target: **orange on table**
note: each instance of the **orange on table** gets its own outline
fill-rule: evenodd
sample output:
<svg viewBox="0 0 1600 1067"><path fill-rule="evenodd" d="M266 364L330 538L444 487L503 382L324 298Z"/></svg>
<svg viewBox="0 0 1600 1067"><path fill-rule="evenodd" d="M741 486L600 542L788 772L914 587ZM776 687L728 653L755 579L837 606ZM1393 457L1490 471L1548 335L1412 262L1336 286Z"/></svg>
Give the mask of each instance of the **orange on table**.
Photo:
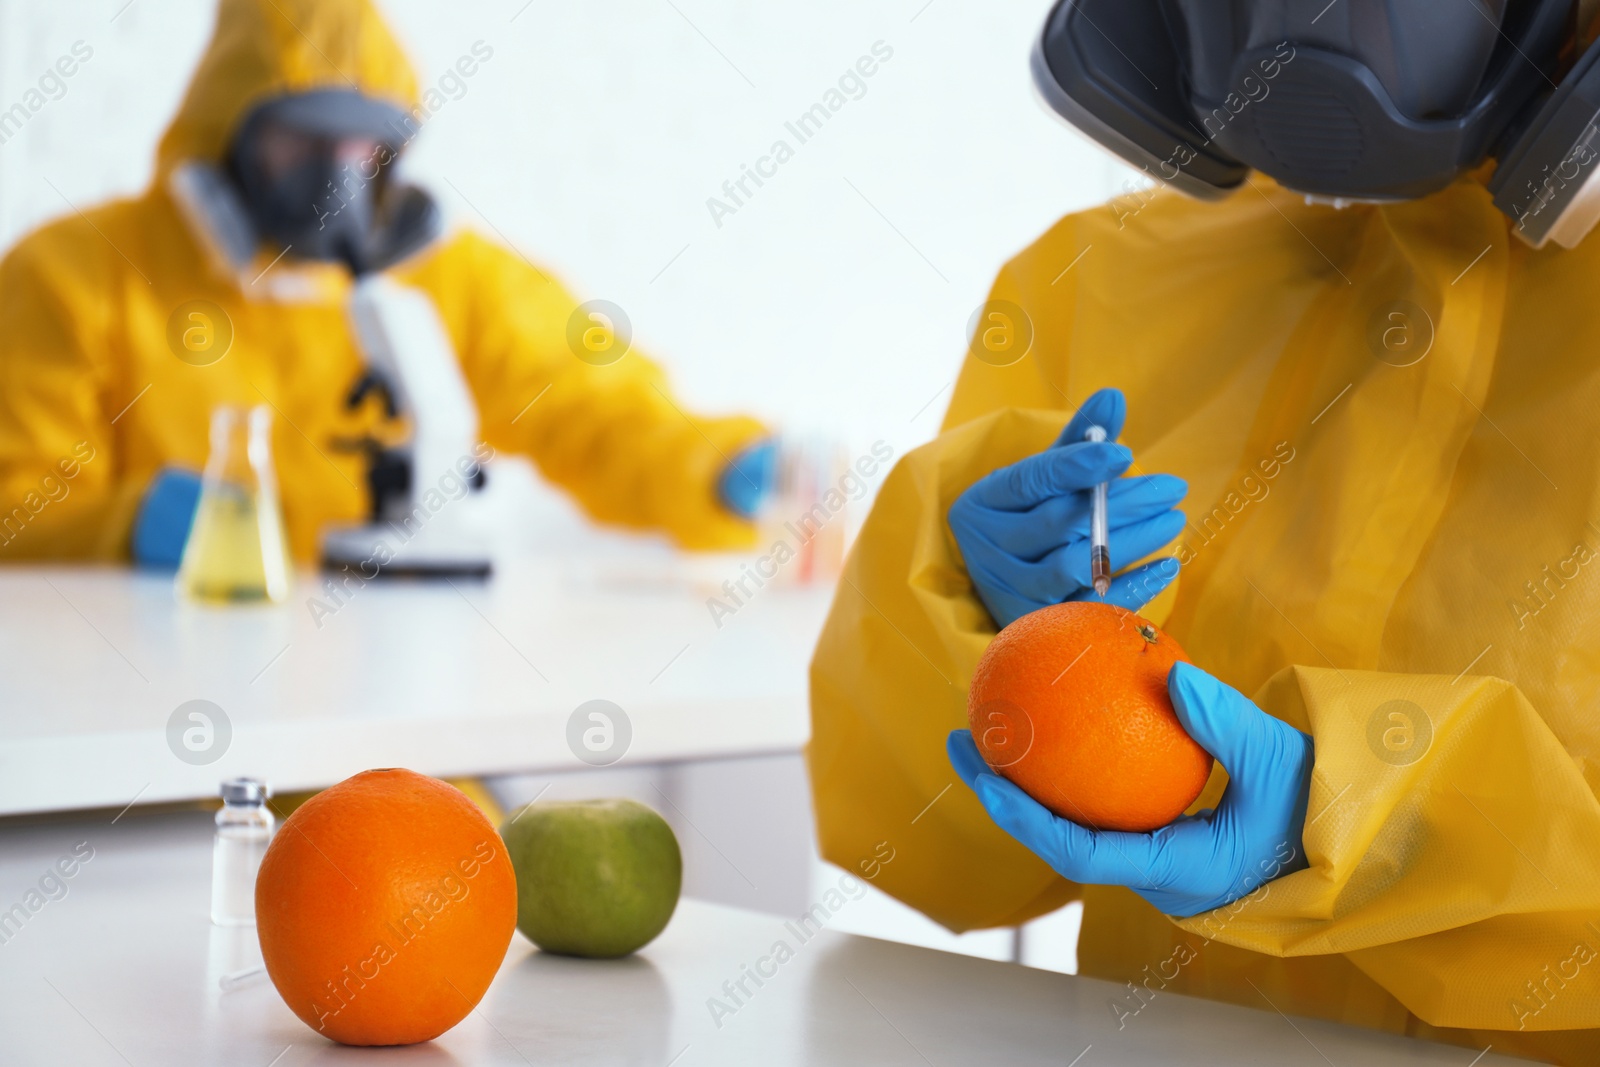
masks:
<svg viewBox="0 0 1600 1067"><path fill-rule="evenodd" d="M364 771L310 798L288 817L267 850L256 881L257 928L267 972L288 1006L313 1029L335 1041L353 1045L394 1045L430 1040L454 1026L481 1000L505 955L516 920L516 877L498 832L463 793L444 782L402 768Z"/></svg>
<svg viewBox="0 0 1600 1067"><path fill-rule="evenodd" d="M1067 602L1021 616L997 635L977 664L969 692L968 715L973 737L987 764L1055 814L1096 830L1149 831L1170 823L1194 801L1206 784L1214 760L1181 727L1168 696L1167 676L1174 662L1190 660L1176 642L1147 620L1123 608L1098 602Z"/></svg>

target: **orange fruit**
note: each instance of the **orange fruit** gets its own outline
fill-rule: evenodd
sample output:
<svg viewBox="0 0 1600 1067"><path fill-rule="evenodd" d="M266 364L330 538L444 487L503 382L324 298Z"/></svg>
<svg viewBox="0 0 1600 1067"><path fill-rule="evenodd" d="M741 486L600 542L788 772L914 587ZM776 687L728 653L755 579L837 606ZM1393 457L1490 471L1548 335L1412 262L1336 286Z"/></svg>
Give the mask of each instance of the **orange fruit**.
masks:
<svg viewBox="0 0 1600 1067"><path fill-rule="evenodd" d="M257 929L267 972L285 1002L307 1025L335 1041L352 1045L395 1045L431 1040L467 1016L485 993L507 951L517 915L516 877L502 842L492 824L462 792L444 782L401 768L364 771L312 797L288 816L263 857L256 883Z"/></svg>
<svg viewBox="0 0 1600 1067"><path fill-rule="evenodd" d="M1098 602L1068 602L1024 615L998 633L977 665L969 693L968 716L973 738L988 765L1057 815L1093 829L1149 831L1170 823L1196 799L1207 781L1213 760L1181 727L1168 695L1167 676L1174 662L1190 660L1174 640L1145 619L1125 609Z"/></svg>

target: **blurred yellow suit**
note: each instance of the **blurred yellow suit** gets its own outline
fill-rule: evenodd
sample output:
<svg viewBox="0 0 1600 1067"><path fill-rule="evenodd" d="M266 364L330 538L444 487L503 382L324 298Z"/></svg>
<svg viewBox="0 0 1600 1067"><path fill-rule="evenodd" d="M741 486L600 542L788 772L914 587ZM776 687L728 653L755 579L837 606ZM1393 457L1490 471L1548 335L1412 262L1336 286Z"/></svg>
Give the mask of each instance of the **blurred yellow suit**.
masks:
<svg viewBox="0 0 1600 1067"><path fill-rule="evenodd" d="M967 359L940 437L906 457L887 480L850 560L812 667L814 737L809 756L824 855L955 930L1015 924L1082 897L1081 971L1129 985L1107 1008L1127 1028L1154 994L1180 992L1570 1063L1600 1063L1600 326L1600 242L1536 253L1515 240L1481 185L1467 179L1420 202L1333 210L1257 179L1219 205L1158 193L1143 207L1098 208L1064 219L1002 270L991 297L1024 308L1035 330L1030 354L1008 367ZM1108 385L1128 394L1127 442L1141 472L1172 472L1190 483L1180 578L1148 609L1203 667L1315 739L1316 762L1304 839L1310 865L1223 909L1175 923L1125 889L1070 885L988 820L947 763L946 733L965 724L966 686L995 628L967 577L945 517L952 501L981 475L1047 447L1078 403ZM1213 804L1224 779L1219 771L1198 806ZM881 842L896 850L893 864L873 863Z"/></svg>
<svg viewBox="0 0 1600 1067"><path fill-rule="evenodd" d="M411 110L418 101L415 78L395 41L367 0L221 0L215 34L159 151L157 178L146 194L52 222L24 239L0 265L0 561L28 557L125 557L132 516L152 476L165 465L203 466L210 411L220 403L269 403L275 408L274 445L286 523L296 556L314 557L319 533L328 523L362 521L366 516L365 461L334 444L370 429L371 414L346 412L342 401L363 370L343 309L349 281L342 267L299 267L300 292L284 295L293 260L271 266L271 249L243 278L216 268L173 192L172 174L188 160L220 161L239 118L262 99L285 92L351 87ZM754 529L718 504L714 483L727 460L764 433L754 420L689 417L671 398L660 369L634 351L609 367L580 362L568 345L567 328L577 302L556 282L509 250L467 233L431 245L392 273L431 296L453 341L479 408L482 436L495 450L525 454L599 520L664 530L686 548L748 544ZM168 341L168 321L183 304L206 300L225 310L235 333L229 353L208 367L176 359Z"/></svg>

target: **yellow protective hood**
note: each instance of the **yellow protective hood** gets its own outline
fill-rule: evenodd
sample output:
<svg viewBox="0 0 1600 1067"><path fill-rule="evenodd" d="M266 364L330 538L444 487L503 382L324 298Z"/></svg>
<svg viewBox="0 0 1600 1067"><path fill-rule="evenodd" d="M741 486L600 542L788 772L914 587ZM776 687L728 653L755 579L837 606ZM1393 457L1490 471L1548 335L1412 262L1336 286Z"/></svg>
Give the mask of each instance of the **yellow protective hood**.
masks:
<svg viewBox="0 0 1600 1067"><path fill-rule="evenodd" d="M162 177L186 159L221 160L237 123L259 102L278 95L322 89L353 89L411 111L416 105L417 91L414 73L392 32L369 0L220 0L214 32L176 115L158 147L157 171Z"/></svg>

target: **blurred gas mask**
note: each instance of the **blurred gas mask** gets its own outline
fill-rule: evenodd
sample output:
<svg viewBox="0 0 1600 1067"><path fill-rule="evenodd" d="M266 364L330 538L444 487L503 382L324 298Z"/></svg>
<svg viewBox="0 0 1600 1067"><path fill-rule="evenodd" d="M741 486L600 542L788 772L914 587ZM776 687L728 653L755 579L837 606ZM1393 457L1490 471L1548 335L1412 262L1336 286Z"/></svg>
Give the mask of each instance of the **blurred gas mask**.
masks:
<svg viewBox="0 0 1600 1067"><path fill-rule="evenodd" d="M239 125L225 167L240 195L255 233L302 259L343 262L357 275L379 270L420 249L438 234L440 223L437 207L423 190L394 181L393 167L405 142L410 116L393 106L349 90L322 90L276 98L254 108Z"/></svg>
<svg viewBox="0 0 1600 1067"><path fill-rule="evenodd" d="M1050 13L1032 58L1033 78L1048 105L1071 124L1155 180L1202 199L1217 199L1242 183L1252 168L1309 197L1336 202L1408 200L1438 190L1491 157L1498 162L1489 186L1497 207L1516 222L1515 232L1536 248L1550 240L1573 248L1600 219L1600 44L1579 52L1574 43L1597 5L1590 0L1331 0L1060 0Z"/></svg>

